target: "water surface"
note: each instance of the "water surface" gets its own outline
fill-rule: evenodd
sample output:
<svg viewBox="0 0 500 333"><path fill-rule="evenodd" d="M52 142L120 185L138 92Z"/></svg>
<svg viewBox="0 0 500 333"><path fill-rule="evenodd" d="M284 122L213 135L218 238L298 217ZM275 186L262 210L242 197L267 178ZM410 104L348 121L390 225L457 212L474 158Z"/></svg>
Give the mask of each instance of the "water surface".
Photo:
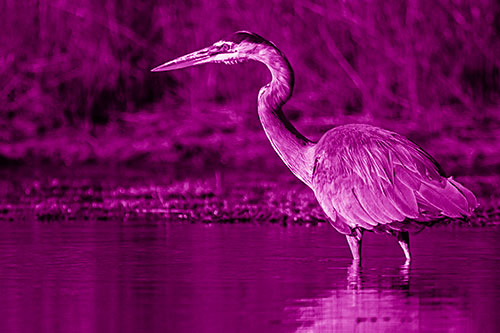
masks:
<svg viewBox="0 0 500 333"><path fill-rule="evenodd" d="M364 261L362 267L351 266L348 247L343 237L324 223L314 227L248 224L205 224L104 221L45 222L13 221L0 224L0 332L220 332L224 331L269 332L390 331L403 328L407 331L493 332L499 330L500 268L500 230L488 228L440 228L424 231L411 239L415 259L411 266L405 266L402 253L394 239L387 236L368 234L364 243Z"/></svg>

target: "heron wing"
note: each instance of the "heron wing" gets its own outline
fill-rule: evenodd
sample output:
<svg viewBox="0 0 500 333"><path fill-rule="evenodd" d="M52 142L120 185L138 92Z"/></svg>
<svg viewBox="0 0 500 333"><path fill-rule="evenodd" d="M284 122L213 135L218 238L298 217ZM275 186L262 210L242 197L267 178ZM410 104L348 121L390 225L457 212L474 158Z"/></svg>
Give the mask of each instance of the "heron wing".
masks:
<svg viewBox="0 0 500 333"><path fill-rule="evenodd" d="M442 177L440 168L433 158L414 143L398 134L367 125L348 125L333 129L318 142L313 179L313 185L317 198L327 214L339 219L351 228L359 226L370 230L377 226L410 219L423 222L445 216L452 217L461 217L469 214L477 205L477 201L473 193L451 178Z"/></svg>

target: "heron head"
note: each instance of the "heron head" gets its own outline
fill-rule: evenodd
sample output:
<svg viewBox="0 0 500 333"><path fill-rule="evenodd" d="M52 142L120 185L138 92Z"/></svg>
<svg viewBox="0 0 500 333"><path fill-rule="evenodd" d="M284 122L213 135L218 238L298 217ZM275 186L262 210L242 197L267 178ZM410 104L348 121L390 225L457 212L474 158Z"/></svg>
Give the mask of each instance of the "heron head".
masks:
<svg viewBox="0 0 500 333"><path fill-rule="evenodd" d="M275 50L276 48L273 44L256 34L244 31L240 31L233 34L228 38L220 40L208 47L177 58L154 68L150 71L155 72L166 71L184 68L205 63L216 63L233 64L242 62L253 58L266 47L272 46Z"/></svg>

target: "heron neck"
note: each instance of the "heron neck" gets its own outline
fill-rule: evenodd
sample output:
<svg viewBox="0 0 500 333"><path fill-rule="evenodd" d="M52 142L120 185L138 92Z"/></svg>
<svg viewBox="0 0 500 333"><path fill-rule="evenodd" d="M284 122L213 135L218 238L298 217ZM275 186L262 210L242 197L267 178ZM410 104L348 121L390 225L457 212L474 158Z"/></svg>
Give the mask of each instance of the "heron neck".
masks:
<svg viewBox="0 0 500 333"><path fill-rule="evenodd" d="M303 135L291 124L282 111L282 107L291 96L293 89L294 80L292 68L286 59L281 55L277 54L267 59L261 61L265 63L272 75L272 81L260 89L258 100L258 112L261 123L265 132L275 151L294 175L310 187L313 167L313 149L314 143Z"/></svg>

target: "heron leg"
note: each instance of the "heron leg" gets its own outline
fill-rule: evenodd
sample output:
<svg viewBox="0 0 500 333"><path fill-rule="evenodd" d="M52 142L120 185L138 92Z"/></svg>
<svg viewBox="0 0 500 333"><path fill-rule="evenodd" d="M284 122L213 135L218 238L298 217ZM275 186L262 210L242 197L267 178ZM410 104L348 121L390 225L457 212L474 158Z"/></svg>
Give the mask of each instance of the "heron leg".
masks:
<svg viewBox="0 0 500 333"><path fill-rule="evenodd" d="M361 246L362 242L363 230L359 228L357 228L353 230L353 234L351 235L346 235L346 238L350 248L352 254L353 260L354 261L358 261L358 263L361 259Z"/></svg>
<svg viewBox="0 0 500 333"><path fill-rule="evenodd" d="M403 251L406 259L406 261L408 264L411 260L410 246L409 239L409 234L408 232L398 231L396 234L397 239L399 244Z"/></svg>

